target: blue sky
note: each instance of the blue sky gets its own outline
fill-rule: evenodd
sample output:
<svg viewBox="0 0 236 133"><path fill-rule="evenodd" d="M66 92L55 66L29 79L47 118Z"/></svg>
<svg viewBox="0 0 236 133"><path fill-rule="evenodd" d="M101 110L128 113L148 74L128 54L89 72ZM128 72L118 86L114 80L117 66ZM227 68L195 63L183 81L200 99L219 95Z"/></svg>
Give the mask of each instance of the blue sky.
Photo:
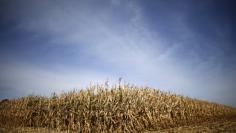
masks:
<svg viewBox="0 0 236 133"><path fill-rule="evenodd" d="M85 0L81 1L75 0L69 0L65 1L61 0L54 1L46 0L0 0L0 98L12 98L31 94L44 95L49 95L53 92L61 92L83 87L92 83L102 83L106 81L115 82L120 76L127 82L138 85L151 87L173 92L187 96L213 101L229 105L236 106L236 64L235 27L236 19L235 2L232 0L207 0L203 1L193 0L152 0L148 1L134 0Z"/></svg>

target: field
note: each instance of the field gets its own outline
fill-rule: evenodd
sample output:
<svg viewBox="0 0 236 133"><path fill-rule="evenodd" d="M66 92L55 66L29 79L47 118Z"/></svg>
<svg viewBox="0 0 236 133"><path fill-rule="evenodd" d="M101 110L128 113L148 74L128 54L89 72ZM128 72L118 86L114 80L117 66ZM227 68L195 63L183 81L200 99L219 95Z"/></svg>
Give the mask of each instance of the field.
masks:
<svg viewBox="0 0 236 133"><path fill-rule="evenodd" d="M191 131L195 132L202 131L210 132L215 130L220 131L235 131L235 123L236 109L228 106L218 104L186 97L164 92L147 87L139 87L128 85L118 84L111 87L106 85L100 85L90 86L84 89L60 94L54 94L50 97L31 96L8 100L2 100L0 104L0 132L8 132L6 131L19 132L64 132L68 131L73 132L138 132L149 132L153 133L158 132L186 132Z"/></svg>
<svg viewBox="0 0 236 133"><path fill-rule="evenodd" d="M144 131L144 133L203 133L201 132L214 133L220 132L229 133L235 133L236 131L236 117L229 119L223 119L213 122L206 122L195 124L196 125L183 126L172 128L164 129L156 131ZM41 128L23 127L19 127L17 128L0 128L0 132L3 133L7 132L8 133L26 133L24 132L31 133L49 133L47 132L54 133L67 133L67 131L58 131L50 129L45 128Z"/></svg>

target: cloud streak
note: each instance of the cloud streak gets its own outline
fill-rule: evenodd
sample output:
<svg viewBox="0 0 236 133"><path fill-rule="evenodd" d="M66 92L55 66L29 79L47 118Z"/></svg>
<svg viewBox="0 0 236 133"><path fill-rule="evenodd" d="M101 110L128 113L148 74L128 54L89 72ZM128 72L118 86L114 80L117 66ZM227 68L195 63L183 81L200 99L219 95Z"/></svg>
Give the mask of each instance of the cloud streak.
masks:
<svg viewBox="0 0 236 133"><path fill-rule="evenodd" d="M4 64L1 68L1 88L12 88L12 92L16 90L25 92L18 95L26 95L31 93L44 94L55 91L60 91L69 88L79 87L78 84L83 85L89 84L90 81L104 81L108 78L112 80L123 77L130 82L140 85L146 85L198 98L234 105L235 97L229 92L235 92L235 84L233 80L236 74L234 66L226 72L223 65L225 56L220 47L216 47L220 42L203 38L189 24L189 15L185 10L191 10L187 8L180 11L174 8L166 14L157 13L152 16L147 16L145 13L146 9L137 1L112 0L99 3L95 3L91 1L75 1L65 2L61 1L54 3L50 1L36 1L18 2L8 7L7 14L4 19L18 22L13 27L18 31L31 33L32 42L29 47L46 47L47 53L41 57L33 57L28 60L24 60L16 61L14 54L9 57L8 63L4 62ZM149 21L154 16L158 17L156 24ZM56 60L52 62L46 61L49 57ZM42 44L37 41L46 36ZM161 27L170 27L170 32L164 30L166 29ZM9 91L5 90L8 94L5 95L11 96ZM57 52L57 48L65 48ZM53 57L53 52L55 52L56 57ZM23 52L29 52L26 48ZM221 41L224 41L224 37L222 37ZM152 29L153 25L156 29ZM210 92L206 94L206 90ZM40 61L33 61L36 59ZM46 88L53 88L49 90Z"/></svg>

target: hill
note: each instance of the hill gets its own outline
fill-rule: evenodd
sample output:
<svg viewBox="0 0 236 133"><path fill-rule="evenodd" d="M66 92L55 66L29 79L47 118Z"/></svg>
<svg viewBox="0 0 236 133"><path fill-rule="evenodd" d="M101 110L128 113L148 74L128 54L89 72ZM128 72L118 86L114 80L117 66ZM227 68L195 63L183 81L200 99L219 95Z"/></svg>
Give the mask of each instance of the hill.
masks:
<svg viewBox="0 0 236 133"><path fill-rule="evenodd" d="M31 96L8 100L2 100L0 103L0 127L5 129L20 128L39 128L47 130L52 130L57 132L61 131L90 132L134 132L157 131L168 129L172 129L185 126L195 125L204 122L212 122L218 120L235 118L236 114L236 109L231 107L219 104L191 98L164 92L147 87L139 87L127 85L114 85L112 88L105 85L97 85L95 86L91 86L78 91L73 91L61 94L54 94L50 97Z"/></svg>

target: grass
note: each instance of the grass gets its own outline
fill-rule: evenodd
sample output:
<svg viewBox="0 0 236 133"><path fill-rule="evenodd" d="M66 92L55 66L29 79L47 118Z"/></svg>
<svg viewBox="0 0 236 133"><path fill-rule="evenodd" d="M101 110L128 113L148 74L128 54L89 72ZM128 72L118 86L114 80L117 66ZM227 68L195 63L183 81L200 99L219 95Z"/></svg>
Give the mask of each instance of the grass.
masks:
<svg viewBox="0 0 236 133"><path fill-rule="evenodd" d="M91 132L140 132L150 130L157 130L187 125L200 122L235 116L236 112L234 108L227 106L200 100L194 99L164 92L147 87L139 87L128 85L119 85L121 84L110 87L103 85L90 86L84 89L77 91L73 91L61 94L54 94L50 97L31 96L8 100L2 100L0 103L0 127L28 127L52 129L58 131L70 131L90 133Z"/></svg>

